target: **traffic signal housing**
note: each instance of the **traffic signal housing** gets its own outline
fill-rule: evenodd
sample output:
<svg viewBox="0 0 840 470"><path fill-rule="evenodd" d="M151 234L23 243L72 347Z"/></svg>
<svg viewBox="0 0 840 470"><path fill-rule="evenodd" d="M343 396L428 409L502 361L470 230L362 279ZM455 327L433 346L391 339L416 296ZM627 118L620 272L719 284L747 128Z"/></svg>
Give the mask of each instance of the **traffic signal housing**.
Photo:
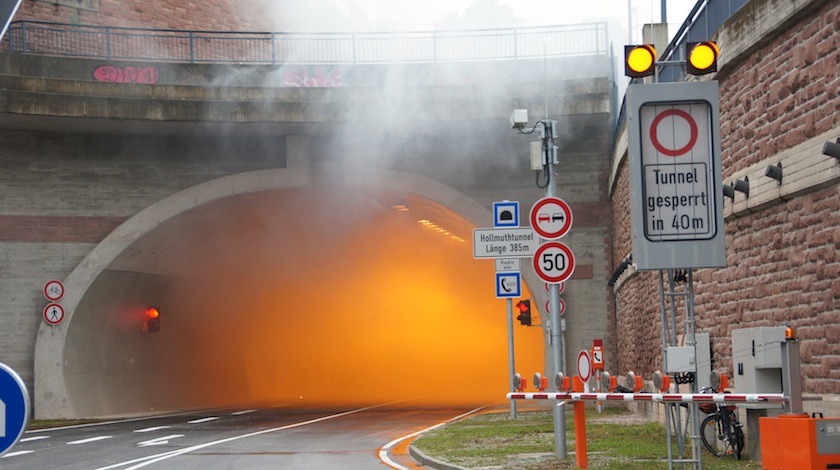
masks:
<svg viewBox="0 0 840 470"><path fill-rule="evenodd" d="M160 332L160 310L156 307L148 307L145 312L146 318L143 325L143 332Z"/></svg>
<svg viewBox="0 0 840 470"><path fill-rule="evenodd" d="M532 322L531 311L531 305L530 300L524 300L517 303L516 306L520 312L517 318L521 325L531 326Z"/></svg>
<svg viewBox="0 0 840 470"><path fill-rule="evenodd" d="M653 75L655 72L655 66L657 53L653 45L649 44L643 44L641 45L625 45L625 75L632 78L640 78Z"/></svg>
<svg viewBox="0 0 840 470"><path fill-rule="evenodd" d="M719 47L712 41L705 41L703 42L690 42L686 43L686 73L693 75L703 75L717 71L717 59L720 53Z"/></svg>

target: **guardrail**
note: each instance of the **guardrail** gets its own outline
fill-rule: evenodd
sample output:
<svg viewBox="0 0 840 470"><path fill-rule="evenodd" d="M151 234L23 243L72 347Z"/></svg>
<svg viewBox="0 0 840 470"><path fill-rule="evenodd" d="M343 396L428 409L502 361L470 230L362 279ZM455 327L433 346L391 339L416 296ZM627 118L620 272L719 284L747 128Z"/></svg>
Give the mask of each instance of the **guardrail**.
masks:
<svg viewBox="0 0 840 470"><path fill-rule="evenodd" d="M605 55L609 53L607 23L540 27L454 31L433 31L398 33L296 33L195 31L115 27L31 21L16 21L11 24L2 43L2 50L11 53L119 60L164 61L170 62L260 64L329 63L359 64L495 60L590 55Z"/></svg>

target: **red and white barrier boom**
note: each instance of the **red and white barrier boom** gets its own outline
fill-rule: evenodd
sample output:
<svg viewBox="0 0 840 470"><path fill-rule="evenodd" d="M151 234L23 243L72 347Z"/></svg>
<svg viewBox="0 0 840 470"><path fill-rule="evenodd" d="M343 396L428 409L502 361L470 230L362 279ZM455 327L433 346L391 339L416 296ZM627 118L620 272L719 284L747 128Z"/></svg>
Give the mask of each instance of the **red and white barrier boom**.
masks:
<svg viewBox="0 0 840 470"><path fill-rule="evenodd" d="M596 401L639 401L673 403L757 403L761 402L770 403L784 403L788 399L782 394L723 394L719 393L713 394L666 394L644 393L559 393L508 393L507 398L511 400L550 400L583 401L591 400Z"/></svg>

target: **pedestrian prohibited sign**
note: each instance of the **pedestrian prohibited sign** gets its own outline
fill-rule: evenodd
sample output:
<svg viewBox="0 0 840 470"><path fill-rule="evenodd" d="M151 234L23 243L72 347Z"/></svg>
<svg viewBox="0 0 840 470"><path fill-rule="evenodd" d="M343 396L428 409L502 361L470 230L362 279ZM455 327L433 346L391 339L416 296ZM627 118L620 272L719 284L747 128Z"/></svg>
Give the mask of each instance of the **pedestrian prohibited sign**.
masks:
<svg viewBox="0 0 840 470"><path fill-rule="evenodd" d="M65 316L65 312L63 308L60 304L54 303L50 303L44 308L43 315L44 321L49 324L53 326L60 324L64 320Z"/></svg>
<svg viewBox="0 0 840 470"><path fill-rule="evenodd" d="M562 283L571 277L574 271L575 265L575 260L571 249L566 245L560 242L548 242L540 246L534 254L533 264L536 274L547 283L554 284Z"/></svg>

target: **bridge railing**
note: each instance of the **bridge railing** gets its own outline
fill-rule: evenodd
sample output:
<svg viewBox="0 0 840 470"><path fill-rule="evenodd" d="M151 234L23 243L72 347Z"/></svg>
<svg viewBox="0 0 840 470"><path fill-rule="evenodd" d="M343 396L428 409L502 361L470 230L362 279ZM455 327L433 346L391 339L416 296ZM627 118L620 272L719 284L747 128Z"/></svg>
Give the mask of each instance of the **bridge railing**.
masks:
<svg viewBox="0 0 840 470"><path fill-rule="evenodd" d="M593 23L578 25L458 31L432 31L397 33L296 33L196 31L115 27L31 21L16 21L11 24L0 46L0 50L11 53L122 60L163 61L197 63L249 63L253 64L326 63L371 64L377 63L432 62L515 59L589 55L605 55L609 53L607 23Z"/></svg>

